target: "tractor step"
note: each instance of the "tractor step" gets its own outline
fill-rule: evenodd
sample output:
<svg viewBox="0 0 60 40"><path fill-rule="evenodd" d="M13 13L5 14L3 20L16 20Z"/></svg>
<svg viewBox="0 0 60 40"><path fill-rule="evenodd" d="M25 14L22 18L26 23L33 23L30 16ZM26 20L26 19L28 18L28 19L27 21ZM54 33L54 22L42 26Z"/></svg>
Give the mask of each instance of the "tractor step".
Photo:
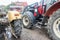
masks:
<svg viewBox="0 0 60 40"><path fill-rule="evenodd" d="M47 24L48 23L43 24L42 22L38 22L37 24L42 26L46 26Z"/></svg>
<svg viewBox="0 0 60 40"><path fill-rule="evenodd" d="M42 28L46 28L47 24L46 22L43 26L42 23L43 22L37 22L34 26L41 29Z"/></svg>

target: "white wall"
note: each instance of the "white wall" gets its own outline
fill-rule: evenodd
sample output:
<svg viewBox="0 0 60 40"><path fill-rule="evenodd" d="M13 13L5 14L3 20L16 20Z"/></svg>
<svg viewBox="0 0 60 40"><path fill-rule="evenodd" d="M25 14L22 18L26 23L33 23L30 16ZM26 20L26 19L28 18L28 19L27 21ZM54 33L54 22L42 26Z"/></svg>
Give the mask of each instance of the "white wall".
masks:
<svg viewBox="0 0 60 40"><path fill-rule="evenodd" d="M36 2L39 2L41 0L0 0L0 5L7 5L11 3L12 2L18 1L23 2L21 1L26 2L29 4L32 4Z"/></svg>

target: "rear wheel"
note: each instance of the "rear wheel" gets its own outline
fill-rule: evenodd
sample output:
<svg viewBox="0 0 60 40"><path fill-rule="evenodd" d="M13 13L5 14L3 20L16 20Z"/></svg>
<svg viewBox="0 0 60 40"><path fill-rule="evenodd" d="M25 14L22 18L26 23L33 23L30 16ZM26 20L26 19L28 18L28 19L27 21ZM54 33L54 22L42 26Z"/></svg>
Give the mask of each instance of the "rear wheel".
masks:
<svg viewBox="0 0 60 40"><path fill-rule="evenodd" d="M2 40L17 40L20 39L20 36L22 31L22 26L23 26L21 20L15 20L14 22L12 22L13 25L12 25L13 27L11 28L11 27L8 27L4 29L7 31L5 33L3 33ZM13 31L13 33L15 34L15 36L10 32ZM18 37L18 39L16 37ZM15 37L15 36L17 36Z"/></svg>
<svg viewBox="0 0 60 40"><path fill-rule="evenodd" d="M12 23L14 23L14 27L13 28L16 35L16 36L20 37L22 30L22 24L21 20L16 20Z"/></svg>
<svg viewBox="0 0 60 40"><path fill-rule="evenodd" d="M53 13L51 17L49 19L48 24L47 28L48 26L48 31L50 38L52 38L54 40L60 40L60 9L57 10L57 11Z"/></svg>

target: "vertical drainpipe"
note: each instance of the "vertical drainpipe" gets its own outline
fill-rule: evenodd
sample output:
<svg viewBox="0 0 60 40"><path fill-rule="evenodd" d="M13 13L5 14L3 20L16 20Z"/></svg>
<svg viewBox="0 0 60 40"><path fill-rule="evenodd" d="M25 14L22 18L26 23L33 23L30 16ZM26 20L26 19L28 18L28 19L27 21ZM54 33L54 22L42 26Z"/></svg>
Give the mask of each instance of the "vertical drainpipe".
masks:
<svg viewBox="0 0 60 40"><path fill-rule="evenodd" d="M44 5L44 0L42 0L42 5Z"/></svg>

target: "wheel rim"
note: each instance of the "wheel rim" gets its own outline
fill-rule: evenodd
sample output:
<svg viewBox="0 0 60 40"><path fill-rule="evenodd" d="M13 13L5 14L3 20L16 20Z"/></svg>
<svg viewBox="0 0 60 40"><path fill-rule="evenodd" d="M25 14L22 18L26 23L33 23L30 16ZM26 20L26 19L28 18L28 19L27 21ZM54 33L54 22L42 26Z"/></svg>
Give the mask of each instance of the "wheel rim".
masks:
<svg viewBox="0 0 60 40"><path fill-rule="evenodd" d="M55 34L59 39L60 37L60 18L59 18L54 22L53 26L53 30Z"/></svg>
<svg viewBox="0 0 60 40"><path fill-rule="evenodd" d="M24 26L28 26L29 24L29 19L26 15L24 18L23 16L23 22Z"/></svg>

